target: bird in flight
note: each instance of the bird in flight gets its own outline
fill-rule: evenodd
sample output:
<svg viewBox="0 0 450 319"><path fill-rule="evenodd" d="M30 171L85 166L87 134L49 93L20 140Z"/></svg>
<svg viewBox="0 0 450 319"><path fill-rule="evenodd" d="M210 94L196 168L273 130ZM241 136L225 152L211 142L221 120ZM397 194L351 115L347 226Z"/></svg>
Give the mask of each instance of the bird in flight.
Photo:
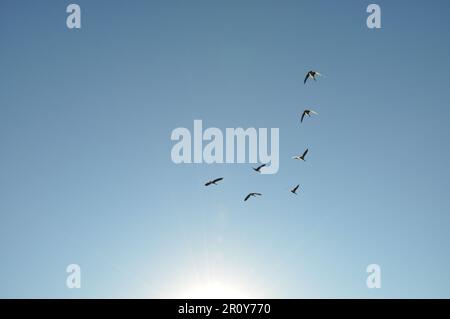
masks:
<svg viewBox="0 0 450 319"><path fill-rule="evenodd" d="M294 156L292 158L297 160L301 160L305 161L305 156L307 155L308 151L308 150L307 148L301 156L300 155Z"/></svg>
<svg viewBox="0 0 450 319"><path fill-rule="evenodd" d="M298 187L299 189L299 185L295 186L292 190L291 188L290 192L296 195L299 195L297 193Z"/></svg>
<svg viewBox="0 0 450 319"><path fill-rule="evenodd" d="M212 184L217 185L217 182L221 181L225 178L216 178L216 179L208 181L206 184L205 182L205 186L208 186Z"/></svg>
<svg viewBox="0 0 450 319"><path fill-rule="evenodd" d="M301 119L301 124L303 121L305 116L306 116L310 117L313 113L313 115L318 115L318 113L314 111L309 109L305 109L302 114Z"/></svg>
<svg viewBox="0 0 450 319"><path fill-rule="evenodd" d="M261 196L263 194L259 193L250 193L245 197L244 201L246 201L251 197Z"/></svg>
<svg viewBox="0 0 450 319"><path fill-rule="evenodd" d="M307 80L311 78L315 81L316 81L316 76L320 76L323 75L318 72L311 70L312 71L308 71L304 80L304 84L306 84Z"/></svg>
<svg viewBox="0 0 450 319"><path fill-rule="evenodd" d="M263 164L257 167L258 168L253 168L253 170L259 173L261 173L261 169L267 165L265 164Z"/></svg>

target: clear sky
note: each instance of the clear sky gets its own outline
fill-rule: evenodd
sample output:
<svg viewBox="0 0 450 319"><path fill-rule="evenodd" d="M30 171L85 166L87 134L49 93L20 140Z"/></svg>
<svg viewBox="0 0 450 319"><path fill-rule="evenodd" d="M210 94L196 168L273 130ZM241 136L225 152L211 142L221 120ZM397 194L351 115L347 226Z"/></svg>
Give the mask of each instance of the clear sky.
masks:
<svg viewBox="0 0 450 319"><path fill-rule="evenodd" d="M82 30L69 30L66 26L66 1L20 1L0 1L0 297L121 298L185 297L212 283L240 296L282 298L323 297L335 298L450 297L450 152L449 148L450 128L450 41L449 1L375 1L382 9L382 30L371 30L366 27L368 1L268 1L264 0L120 1L75 1L82 9ZM194 119L202 119L205 127L280 128L280 171L274 175L257 175L249 164L175 165L170 158L172 130L178 127L192 128ZM82 270L82 289L66 288L66 265L78 263ZM366 288L366 265L378 263L382 270L382 289ZM313 68L327 76L303 86L304 73ZM308 106L320 113L299 126L299 113ZM221 186L206 188L202 186L209 178L225 177ZM307 147L311 150L305 163L290 159ZM264 195L244 203L244 196L253 190ZM289 188L300 183L300 196L289 194Z"/></svg>

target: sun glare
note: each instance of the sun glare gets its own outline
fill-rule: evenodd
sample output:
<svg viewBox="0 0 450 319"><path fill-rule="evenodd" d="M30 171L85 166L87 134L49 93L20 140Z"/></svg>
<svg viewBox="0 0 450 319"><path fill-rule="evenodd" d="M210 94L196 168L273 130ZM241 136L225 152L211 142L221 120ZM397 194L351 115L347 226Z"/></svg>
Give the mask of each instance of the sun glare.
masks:
<svg viewBox="0 0 450 319"><path fill-rule="evenodd" d="M183 298L192 299L244 299L250 297L239 288L220 282L216 281L204 284L195 285L188 289L183 294Z"/></svg>

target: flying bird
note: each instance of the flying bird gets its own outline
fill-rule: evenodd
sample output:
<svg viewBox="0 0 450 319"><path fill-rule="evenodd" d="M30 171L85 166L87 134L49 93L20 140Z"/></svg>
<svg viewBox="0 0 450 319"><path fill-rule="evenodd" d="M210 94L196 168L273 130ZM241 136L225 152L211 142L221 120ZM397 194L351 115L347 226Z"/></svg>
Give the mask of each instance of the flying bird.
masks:
<svg viewBox="0 0 450 319"><path fill-rule="evenodd" d="M323 75L318 72L311 70L312 71L308 71L304 80L304 84L306 84L307 80L311 78L315 81L316 81L316 76L320 76Z"/></svg>
<svg viewBox="0 0 450 319"><path fill-rule="evenodd" d="M208 186L212 184L217 185L217 182L221 181L225 178L216 178L216 179L208 181L206 184L205 182L205 186Z"/></svg>
<svg viewBox="0 0 450 319"><path fill-rule="evenodd" d="M244 201L246 201L251 197L261 196L263 194L259 193L250 193L245 197Z"/></svg>
<svg viewBox="0 0 450 319"><path fill-rule="evenodd" d="M297 193L298 187L299 189L299 185L295 186L292 190L291 188L290 192L296 195L299 195Z"/></svg>
<svg viewBox="0 0 450 319"><path fill-rule="evenodd" d="M308 150L307 148L301 156L300 155L294 156L292 158L297 160L301 160L305 161L305 156L307 155L308 151Z"/></svg>
<svg viewBox="0 0 450 319"><path fill-rule="evenodd" d="M263 164L257 167L258 168L253 168L253 170L259 173L261 173L260 169L261 170L264 166L265 168L266 164Z"/></svg>
<svg viewBox="0 0 450 319"><path fill-rule="evenodd" d="M318 113L314 111L309 109L305 109L302 114L301 119L301 124L303 121L305 116L306 116L310 117L313 113L313 115L318 115Z"/></svg>

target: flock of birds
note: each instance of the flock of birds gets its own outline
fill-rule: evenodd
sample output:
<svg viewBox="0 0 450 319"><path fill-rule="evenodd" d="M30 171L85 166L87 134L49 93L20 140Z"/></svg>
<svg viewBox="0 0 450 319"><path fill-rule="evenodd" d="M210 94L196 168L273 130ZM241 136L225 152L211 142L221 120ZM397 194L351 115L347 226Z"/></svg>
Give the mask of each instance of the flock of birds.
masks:
<svg viewBox="0 0 450 319"><path fill-rule="evenodd" d="M304 85L310 78L317 82L317 76L322 76L319 72L311 70L312 71L308 71L304 80ZM310 117L313 115L318 115L318 113L313 110L309 109L305 109L301 115L300 122L303 123L305 116ZM308 153L309 149L306 149L301 155L293 156L292 159L306 161L305 158ZM204 184L205 186L216 185L225 178L221 177L209 181ZM252 192L245 196L244 201L246 201L252 197L262 196L262 193ZM261 174L261 169L268 164L262 164L255 168L253 166L253 170ZM290 192L296 195L300 186L299 184L289 190Z"/></svg>

